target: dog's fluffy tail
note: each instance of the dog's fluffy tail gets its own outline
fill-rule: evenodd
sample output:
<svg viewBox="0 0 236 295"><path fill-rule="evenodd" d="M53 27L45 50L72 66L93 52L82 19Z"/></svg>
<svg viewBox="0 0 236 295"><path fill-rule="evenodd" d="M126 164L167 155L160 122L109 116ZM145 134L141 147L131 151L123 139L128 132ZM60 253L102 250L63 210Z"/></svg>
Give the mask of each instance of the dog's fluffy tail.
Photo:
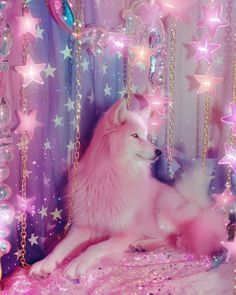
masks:
<svg viewBox="0 0 236 295"><path fill-rule="evenodd" d="M210 202L209 198L207 194L208 189L209 181L204 173L201 168L202 167L197 166L196 168L187 172L185 172L182 178L183 179L178 182L177 181L176 187L179 191L183 198L200 208L204 208L209 206Z"/></svg>
<svg viewBox="0 0 236 295"><path fill-rule="evenodd" d="M187 202L190 205L195 207L196 215L190 220L182 216L182 221L180 225L180 237L179 244L184 250L188 250L196 254L210 254L218 250L221 246L220 241L226 239L226 233L225 222L223 213L212 209L211 206L209 197L207 193L209 183L201 169L197 168L185 175L182 181L177 184L177 188L182 196Z"/></svg>

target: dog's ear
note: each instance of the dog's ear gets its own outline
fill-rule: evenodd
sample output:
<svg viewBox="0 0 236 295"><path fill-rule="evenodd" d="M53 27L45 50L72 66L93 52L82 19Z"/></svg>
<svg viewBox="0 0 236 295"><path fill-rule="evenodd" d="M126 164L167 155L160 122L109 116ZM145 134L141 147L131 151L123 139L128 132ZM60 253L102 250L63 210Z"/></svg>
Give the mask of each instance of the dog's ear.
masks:
<svg viewBox="0 0 236 295"><path fill-rule="evenodd" d="M142 109L138 111L138 114L142 117L144 121L148 121L151 116L151 111L152 111L151 107L147 106Z"/></svg>
<svg viewBox="0 0 236 295"><path fill-rule="evenodd" d="M125 99L120 99L112 106L111 113L111 118L112 122L116 124L117 125L121 125L125 123L127 119L127 103Z"/></svg>

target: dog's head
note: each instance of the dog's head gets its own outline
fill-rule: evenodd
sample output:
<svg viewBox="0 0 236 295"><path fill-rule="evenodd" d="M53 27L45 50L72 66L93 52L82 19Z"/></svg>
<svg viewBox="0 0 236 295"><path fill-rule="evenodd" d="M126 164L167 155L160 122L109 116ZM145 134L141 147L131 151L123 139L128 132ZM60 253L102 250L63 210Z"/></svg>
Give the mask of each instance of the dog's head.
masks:
<svg viewBox="0 0 236 295"><path fill-rule="evenodd" d="M150 109L147 107L142 110L137 112L129 111L127 108L126 99L121 99L112 106L105 115L103 119L103 125L107 130L106 134L108 135L109 139L109 144L113 157L117 157L121 156L125 161L130 160L134 161L153 162L160 156L162 152L153 145L147 138L148 132L147 125L147 121L149 117L150 113Z"/></svg>

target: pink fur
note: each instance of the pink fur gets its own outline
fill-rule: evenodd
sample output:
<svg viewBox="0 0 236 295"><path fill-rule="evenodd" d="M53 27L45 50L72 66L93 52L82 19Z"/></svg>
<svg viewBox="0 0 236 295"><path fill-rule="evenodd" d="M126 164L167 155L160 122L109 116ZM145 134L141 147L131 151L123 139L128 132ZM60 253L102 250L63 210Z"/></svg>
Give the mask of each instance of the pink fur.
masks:
<svg viewBox="0 0 236 295"><path fill-rule="evenodd" d="M77 188L75 198L75 207L72 227L67 237L43 260L35 264L31 270L31 275L44 276L50 273L69 255L77 248L86 245L87 249L76 258L69 263L65 270L65 276L75 278L87 270L97 259L108 255L119 254L128 249L128 246L138 240L151 239L159 245L168 243L170 236L181 236L182 242L182 247L190 246L191 250L198 252L209 252L214 249L222 235L222 228L223 220L218 213L207 211L208 205L205 183L199 175L199 169L192 177L187 177L174 188L160 183L151 177L150 170L150 165L156 158L157 151L155 146L147 140L147 130L145 121L147 117L147 111L135 113L127 110L125 101L121 100L114 105L102 118L97 125L91 142L79 164ZM208 216L217 223L217 227L207 226L203 231L202 227L205 222L209 222ZM200 243L206 243L206 238L209 245L203 247ZM208 238L208 233L216 238Z"/></svg>

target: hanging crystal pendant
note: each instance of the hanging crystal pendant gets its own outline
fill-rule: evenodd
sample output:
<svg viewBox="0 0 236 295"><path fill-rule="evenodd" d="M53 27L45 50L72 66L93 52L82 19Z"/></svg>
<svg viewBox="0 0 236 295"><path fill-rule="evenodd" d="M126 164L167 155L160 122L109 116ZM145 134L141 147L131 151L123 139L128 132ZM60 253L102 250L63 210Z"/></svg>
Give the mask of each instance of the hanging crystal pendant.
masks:
<svg viewBox="0 0 236 295"><path fill-rule="evenodd" d="M0 100L0 128L4 128L8 126L11 121L12 118L11 113L10 107L8 102L3 96Z"/></svg>

